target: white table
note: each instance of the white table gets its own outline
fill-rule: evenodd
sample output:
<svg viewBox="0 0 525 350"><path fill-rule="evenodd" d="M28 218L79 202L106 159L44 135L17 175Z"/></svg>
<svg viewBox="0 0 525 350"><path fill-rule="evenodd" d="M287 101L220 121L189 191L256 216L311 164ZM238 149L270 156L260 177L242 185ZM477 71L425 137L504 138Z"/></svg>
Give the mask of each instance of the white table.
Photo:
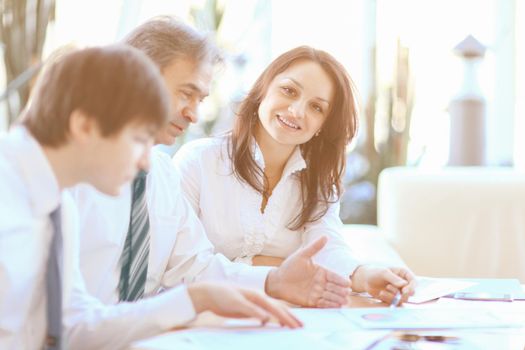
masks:
<svg viewBox="0 0 525 350"><path fill-rule="evenodd" d="M329 310L313 309L315 310L302 310L306 327L298 331L285 330L272 325L261 327L252 321L228 320L209 313L202 314L189 327L136 343L130 349L137 350L162 350L166 349L191 350L211 348L243 349L247 347L251 350L262 349L266 350L319 349L366 349L375 339L387 336L390 337L369 348L375 350L390 349L395 342L394 336L400 332L366 330L345 321L338 311L333 309ZM423 334L435 334L458 337L467 345L456 345L430 344L438 347L422 347L421 349L460 349L525 350L525 301L515 301L511 303L472 302L471 301L443 300L418 305L406 304L406 308L433 309L446 307L478 309L484 307L494 311L514 315L523 326L519 328L509 328L501 329L495 328L428 331L421 332L407 331L403 332ZM348 308L385 307L386 305L373 299L355 296L349 298ZM403 349L420 349L419 347L406 347Z"/></svg>

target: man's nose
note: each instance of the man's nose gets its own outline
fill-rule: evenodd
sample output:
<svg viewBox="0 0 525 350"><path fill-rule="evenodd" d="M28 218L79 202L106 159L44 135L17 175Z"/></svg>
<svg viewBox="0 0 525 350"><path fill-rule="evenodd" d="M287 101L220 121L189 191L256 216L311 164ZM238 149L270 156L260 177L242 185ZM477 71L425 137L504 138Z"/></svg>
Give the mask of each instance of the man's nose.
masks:
<svg viewBox="0 0 525 350"><path fill-rule="evenodd" d="M198 112L197 114L198 104L196 103L191 103L183 109L183 117L189 121L191 123L196 123L198 120Z"/></svg>

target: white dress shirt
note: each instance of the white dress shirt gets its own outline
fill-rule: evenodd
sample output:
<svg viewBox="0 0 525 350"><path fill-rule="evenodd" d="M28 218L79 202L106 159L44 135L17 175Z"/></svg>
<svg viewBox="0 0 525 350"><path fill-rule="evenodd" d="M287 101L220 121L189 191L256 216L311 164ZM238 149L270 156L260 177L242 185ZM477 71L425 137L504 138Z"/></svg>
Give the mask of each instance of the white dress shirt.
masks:
<svg viewBox="0 0 525 350"><path fill-rule="evenodd" d="M71 193L79 210L80 236L80 259L79 264L85 287L91 296L90 303L103 310L105 319L99 318L80 312L70 312L68 318L75 329L75 338L71 340L72 347L91 342L91 338L96 337L121 346L144 335L140 328L144 327L147 332L160 332L166 328L157 327L153 329L144 320L151 316L151 311L140 306L147 303L164 315L168 308L175 315L180 315L180 322L171 326L181 325L194 317L193 308L190 298L167 298L166 294L181 287L172 288L182 283L204 280L211 281L227 281L244 286L264 290L265 281L270 268L264 267L253 268L244 264L234 264L221 254L215 254L200 222L180 190L180 180L169 156L153 148L151 159L151 165L146 182L146 192L150 225L150 249L144 299L134 303L118 303L118 286L121 267L119 263L129 226L131 202L131 186L125 186L118 197L105 196L88 185L79 185L72 189ZM127 313L138 320L133 322L123 316L122 320L129 328L116 331L111 318L117 318ZM108 305L117 304L110 308L103 308L103 304ZM162 289L171 289L159 294ZM110 350L116 346L105 346Z"/></svg>
<svg viewBox="0 0 525 350"><path fill-rule="evenodd" d="M74 226L74 206L70 198L61 194L56 178L40 146L25 128L19 126L12 129L4 138L0 139L0 349L43 349L47 326L46 305L46 269L53 228L50 216L51 212L61 204L64 254L63 278L62 283L64 304L70 299L75 251L69 247L75 247L75 235L71 233Z"/></svg>
<svg viewBox="0 0 525 350"><path fill-rule="evenodd" d="M86 293L78 267L78 221L77 210L69 194L60 192L57 180L41 147L24 127L16 127L4 138L0 140L0 317L0 349L43 349L47 328L45 282L47 262L52 234L51 212L61 203L63 247L63 307L64 321L63 344L70 349L118 349L128 345L130 341L150 336L184 323L194 318L195 312L186 288L182 286L166 291L153 302L149 299L133 304L125 303L107 306Z"/></svg>
<svg viewBox="0 0 525 350"><path fill-rule="evenodd" d="M301 247L325 234L329 239L327 245L313 258L316 262L344 276L350 276L359 264L340 235L342 223L339 217L339 203L332 204L322 218L297 230L288 229L289 224L302 209L299 178L295 173L305 168L306 163L297 147L285 166L281 179L275 187L263 213L260 212L262 196L250 186L240 180L233 174L232 165L228 153L228 137L223 137L200 139L186 144L176 153L173 160L181 175L183 191L203 224L210 240L214 245L216 250L234 261L243 261L250 264L254 255L262 255L285 258ZM259 166L264 170L264 160L260 150L254 140L252 147L254 158Z"/></svg>

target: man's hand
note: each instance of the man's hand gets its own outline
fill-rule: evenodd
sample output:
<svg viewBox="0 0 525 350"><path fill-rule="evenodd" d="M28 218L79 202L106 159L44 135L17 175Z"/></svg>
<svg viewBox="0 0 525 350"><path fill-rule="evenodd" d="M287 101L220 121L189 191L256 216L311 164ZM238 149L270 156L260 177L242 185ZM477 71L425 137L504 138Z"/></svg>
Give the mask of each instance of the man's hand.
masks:
<svg viewBox="0 0 525 350"><path fill-rule="evenodd" d="M349 293L350 282L349 280L314 263L312 257L324 247L327 241L327 237L322 237L308 246L297 251L286 259L279 268L272 270L267 277L265 289L267 294L275 298L278 298L297 305L308 307L340 307L346 304Z"/></svg>
<svg viewBox="0 0 525 350"><path fill-rule="evenodd" d="M281 325L291 328L297 328L302 327L302 323L292 314L286 306L263 295L258 292L250 290L217 283L198 282L188 286L188 292L192 300L196 312L211 311L220 316L238 318L255 318L260 320L265 325L271 318L275 318Z"/></svg>
<svg viewBox="0 0 525 350"><path fill-rule="evenodd" d="M356 292L367 292L374 297L386 303L391 303L396 293L400 292L402 296L400 303L406 302L411 295L415 293L416 279L412 272L404 268L392 268L376 267L369 265L360 265L355 271L352 277L352 289Z"/></svg>

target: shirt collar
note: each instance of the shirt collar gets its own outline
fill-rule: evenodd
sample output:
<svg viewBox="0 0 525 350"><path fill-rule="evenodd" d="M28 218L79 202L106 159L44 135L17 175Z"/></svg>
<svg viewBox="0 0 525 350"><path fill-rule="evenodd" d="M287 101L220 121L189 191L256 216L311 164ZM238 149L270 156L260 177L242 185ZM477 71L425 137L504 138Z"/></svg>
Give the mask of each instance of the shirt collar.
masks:
<svg viewBox="0 0 525 350"><path fill-rule="evenodd" d="M285 178L290 175L294 173L302 170L306 168L307 166L306 162L303 157L301 153L300 147L296 147L294 151L288 160L283 170L282 178ZM252 154L255 161L260 167L261 169L265 169L265 165L264 158L262 152L255 139L256 138L252 138Z"/></svg>
<svg viewBox="0 0 525 350"><path fill-rule="evenodd" d="M20 175L25 184L32 202L33 207L36 215L48 215L60 205L61 192L56 177L46 156L41 146L25 127L21 126L15 126L9 133L8 137L11 141L11 150L14 161L20 172Z"/></svg>

